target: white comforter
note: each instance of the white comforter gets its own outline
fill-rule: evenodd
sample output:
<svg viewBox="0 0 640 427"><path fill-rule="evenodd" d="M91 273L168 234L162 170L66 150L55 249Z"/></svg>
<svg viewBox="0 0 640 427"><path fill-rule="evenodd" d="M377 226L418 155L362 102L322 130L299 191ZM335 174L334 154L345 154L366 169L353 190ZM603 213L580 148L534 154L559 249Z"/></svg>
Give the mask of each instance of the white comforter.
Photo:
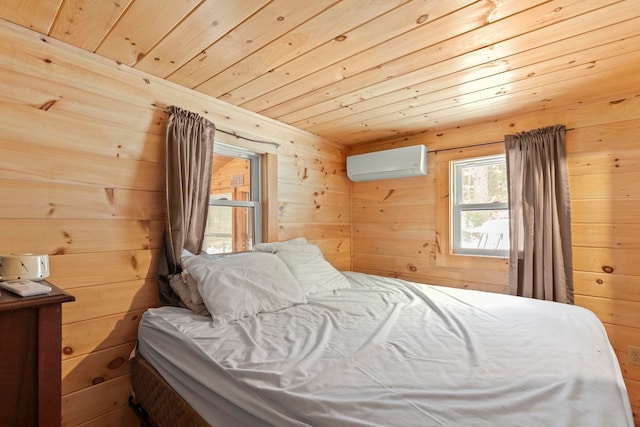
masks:
<svg viewBox="0 0 640 427"><path fill-rule="evenodd" d="M618 364L601 323L589 310L573 306L481 292L423 285L356 273L345 273L353 288L309 297L309 302L276 312L261 314L219 327L213 327L209 318L193 315L190 311L168 307L149 310L140 321L139 351L203 417L216 426L419 426L537 426L572 427L633 426L629 402Z"/></svg>

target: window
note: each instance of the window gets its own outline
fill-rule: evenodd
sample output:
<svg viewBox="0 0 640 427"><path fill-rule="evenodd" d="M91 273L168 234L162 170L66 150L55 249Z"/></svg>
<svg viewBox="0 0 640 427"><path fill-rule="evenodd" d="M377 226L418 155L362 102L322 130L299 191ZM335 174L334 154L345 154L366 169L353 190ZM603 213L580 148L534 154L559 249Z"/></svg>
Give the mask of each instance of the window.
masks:
<svg viewBox="0 0 640 427"><path fill-rule="evenodd" d="M262 242L262 221L260 155L251 152L243 149L216 142L214 146L212 179L207 224L203 245L204 251L211 254L250 251L256 242Z"/></svg>
<svg viewBox="0 0 640 427"><path fill-rule="evenodd" d="M459 254L494 256L504 257L508 256L509 246L509 231L508 198L505 155L499 155L454 161L450 163L451 167L450 173L451 215L453 254Z"/></svg>

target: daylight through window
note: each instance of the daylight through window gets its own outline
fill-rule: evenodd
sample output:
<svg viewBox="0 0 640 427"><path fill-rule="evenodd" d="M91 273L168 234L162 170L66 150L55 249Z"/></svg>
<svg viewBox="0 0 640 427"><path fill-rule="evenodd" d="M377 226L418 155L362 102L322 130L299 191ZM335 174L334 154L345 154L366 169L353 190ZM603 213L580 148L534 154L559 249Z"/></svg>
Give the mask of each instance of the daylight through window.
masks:
<svg viewBox="0 0 640 427"><path fill-rule="evenodd" d="M210 199L206 230L203 244L203 248L207 253L214 254L251 251L255 243L261 241L261 234L262 214L260 188L260 155L216 142L214 148Z"/></svg>
<svg viewBox="0 0 640 427"><path fill-rule="evenodd" d="M505 155L499 155L451 162L451 197L452 233L453 253L462 254L492 256L508 256L509 244L508 194Z"/></svg>

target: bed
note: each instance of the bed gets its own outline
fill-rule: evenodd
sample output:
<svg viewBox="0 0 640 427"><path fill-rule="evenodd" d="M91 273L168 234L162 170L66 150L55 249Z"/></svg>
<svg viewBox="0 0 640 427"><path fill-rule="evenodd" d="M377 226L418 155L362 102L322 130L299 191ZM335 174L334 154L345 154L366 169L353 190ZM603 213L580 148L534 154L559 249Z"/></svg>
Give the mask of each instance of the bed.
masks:
<svg viewBox="0 0 640 427"><path fill-rule="evenodd" d="M140 323L137 352L132 369L132 404L149 425L166 426L488 426L633 426L630 404L617 360L602 324L591 311L575 306L483 292L419 284L391 278L335 270L323 258L317 247L302 240L257 246L257 252L224 258L203 256L187 258L178 288L186 307L161 307L147 310Z"/></svg>

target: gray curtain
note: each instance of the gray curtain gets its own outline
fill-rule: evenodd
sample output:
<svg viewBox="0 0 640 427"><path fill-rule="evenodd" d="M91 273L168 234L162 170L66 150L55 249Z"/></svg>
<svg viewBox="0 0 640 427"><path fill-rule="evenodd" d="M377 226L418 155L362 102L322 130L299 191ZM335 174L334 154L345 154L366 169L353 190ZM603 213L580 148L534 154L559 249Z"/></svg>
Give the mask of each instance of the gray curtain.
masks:
<svg viewBox="0 0 640 427"><path fill-rule="evenodd" d="M564 125L557 125L518 134L505 136L505 144L509 194L510 234L511 247L509 261L509 290L511 294L572 304L574 300L571 237L571 221L570 192L566 157L565 138L566 131Z"/></svg>
<svg viewBox="0 0 640 427"><path fill-rule="evenodd" d="M166 142L166 224L158 277L161 303L180 306L180 298L172 291L169 281L169 276L180 272L180 258L184 248L197 255L201 251L207 219L211 181L212 156L215 127L212 123L195 113L172 106L167 109L169 116L167 125Z"/></svg>

